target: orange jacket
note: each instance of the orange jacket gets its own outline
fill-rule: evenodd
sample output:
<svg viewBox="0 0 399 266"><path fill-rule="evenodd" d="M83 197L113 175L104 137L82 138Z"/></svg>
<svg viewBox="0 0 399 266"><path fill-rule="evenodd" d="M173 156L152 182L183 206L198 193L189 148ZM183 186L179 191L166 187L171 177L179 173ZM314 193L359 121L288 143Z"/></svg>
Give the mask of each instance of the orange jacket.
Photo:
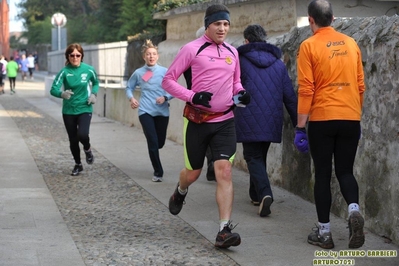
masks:
<svg viewBox="0 0 399 266"><path fill-rule="evenodd" d="M364 76L360 50L355 40L348 36L338 32L331 27L325 27L317 29L313 36L304 41L300 46L297 58L298 84L298 114L309 114L309 121L344 120L349 120L360 121L363 101L363 94L365 90L364 81Z"/></svg>

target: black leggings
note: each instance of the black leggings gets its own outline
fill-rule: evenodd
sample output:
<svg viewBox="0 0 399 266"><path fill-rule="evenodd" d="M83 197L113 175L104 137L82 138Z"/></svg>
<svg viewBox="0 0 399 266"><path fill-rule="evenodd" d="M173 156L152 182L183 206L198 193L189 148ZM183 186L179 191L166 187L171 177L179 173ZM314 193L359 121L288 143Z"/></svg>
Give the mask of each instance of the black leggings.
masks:
<svg viewBox="0 0 399 266"><path fill-rule="evenodd" d="M159 177L163 177L164 173L160 158L159 151L164 145L166 140L167 129L169 120L169 116L152 116L146 113L139 116L139 120L143 128L143 131L146 137L149 156L154 170L154 176Z"/></svg>
<svg viewBox="0 0 399 266"><path fill-rule="evenodd" d="M10 87L11 90L14 90L15 88L16 77L9 77Z"/></svg>
<svg viewBox="0 0 399 266"><path fill-rule="evenodd" d="M70 145L70 149L76 164L81 164L80 151L79 143L80 141L83 145L84 150L89 150L91 146L90 143L89 133L90 125L92 114L90 113L85 113L77 115L69 115L63 114L63 119L64 123L69 139Z"/></svg>
<svg viewBox="0 0 399 266"><path fill-rule="evenodd" d="M315 175L314 194L317 213L319 222L324 223L328 223L332 199L331 198L331 187L330 187L332 172L332 159L334 159L334 165L335 173L339 183L341 192L347 204L354 203L358 203L359 199L358 186L357 182L353 174L353 167L358 145L360 134L360 121L354 121L332 120L334 121L329 121L309 122L308 132L310 151L313 159L315 170Z"/></svg>

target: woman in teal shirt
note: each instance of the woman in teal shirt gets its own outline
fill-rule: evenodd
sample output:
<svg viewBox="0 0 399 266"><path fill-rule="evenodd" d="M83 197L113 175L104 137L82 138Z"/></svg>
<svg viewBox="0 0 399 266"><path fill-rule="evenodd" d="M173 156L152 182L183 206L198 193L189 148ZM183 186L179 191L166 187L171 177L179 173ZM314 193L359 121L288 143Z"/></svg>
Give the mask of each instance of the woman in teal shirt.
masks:
<svg viewBox="0 0 399 266"><path fill-rule="evenodd" d="M83 63L84 51L80 44L75 43L68 46L65 52L66 61L65 66L56 76L51 88L50 94L58 98L63 98L62 111L64 124L67 132L70 144L70 149L74 159L75 165L71 175L75 176L79 174L83 169L81 162L79 142L82 143L86 157L86 163L91 164L95 161L91 149L89 134L90 125L93 109L92 104L96 103L96 97L99 87L97 75L94 68L87 64Z"/></svg>

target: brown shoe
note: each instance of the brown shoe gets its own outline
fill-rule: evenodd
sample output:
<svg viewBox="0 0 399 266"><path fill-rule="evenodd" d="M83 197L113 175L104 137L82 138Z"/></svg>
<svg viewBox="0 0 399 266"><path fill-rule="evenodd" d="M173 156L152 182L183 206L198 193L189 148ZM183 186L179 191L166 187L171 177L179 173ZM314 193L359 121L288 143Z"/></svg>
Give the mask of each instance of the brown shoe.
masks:
<svg viewBox="0 0 399 266"><path fill-rule="evenodd" d="M236 246L240 245L241 241L240 235L237 233L233 233L231 232L235 227L232 226L231 221L228 221L228 222L224 227L222 231L219 231L216 238L215 247L224 248L228 248L231 246Z"/></svg>
<svg viewBox="0 0 399 266"><path fill-rule="evenodd" d="M349 231L349 248L357 248L362 247L365 241L365 236L363 231L364 223L364 219L361 214L357 211L353 211L349 217L348 225Z"/></svg>

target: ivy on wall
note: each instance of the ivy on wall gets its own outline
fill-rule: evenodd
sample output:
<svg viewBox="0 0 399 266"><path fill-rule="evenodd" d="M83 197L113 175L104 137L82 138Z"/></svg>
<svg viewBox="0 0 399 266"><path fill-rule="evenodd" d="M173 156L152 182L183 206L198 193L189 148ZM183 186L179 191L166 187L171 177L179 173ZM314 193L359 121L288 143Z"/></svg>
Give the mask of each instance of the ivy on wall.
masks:
<svg viewBox="0 0 399 266"><path fill-rule="evenodd" d="M211 0L161 0L156 4L155 3L154 8L153 13L162 12L163 12L176 8L191 5L199 3L209 2Z"/></svg>

